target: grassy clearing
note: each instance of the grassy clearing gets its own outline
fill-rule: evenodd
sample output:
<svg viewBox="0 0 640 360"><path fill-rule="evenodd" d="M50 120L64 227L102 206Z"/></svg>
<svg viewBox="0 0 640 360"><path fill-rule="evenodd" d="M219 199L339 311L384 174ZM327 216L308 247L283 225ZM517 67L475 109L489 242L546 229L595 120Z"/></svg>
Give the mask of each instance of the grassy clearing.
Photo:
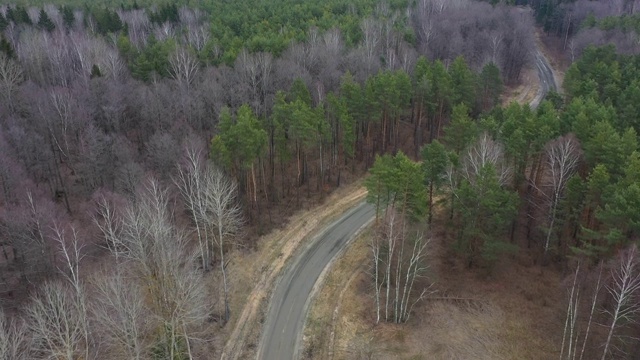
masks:
<svg viewBox="0 0 640 360"><path fill-rule="evenodd" d="M522 80L520 85L513 87L507 87L502 98L502 102L503 106L506 106L512 102L515 101L521 104L526 104L531 102L536 96L540 87L539 79L535 67L523 68Z"/></svg>
<svg viewBox="0 0 640 360"><path fill-rule="evenodd" d="M452 254L444 244L435 240L433 266L439 292L436 298L424 302L416 308L409 322L403 325L385 324L375 325L373 315L374 306L368 273L368 238L365 234L354 242L328 275L326 282L311 309L305 333L305 354L307 359L479 359L496 360L557 358L564 317L564 294L560 289L560 276L556 272L531 265L524 254L504 260L490 277L483 273L469 270L452 258Z"/></svg>
<svg viewBox="0 0 640 360"><path fill-rule="evenodd" d="M232 254L232 260L229 266L229 272L233 277L232 281L234 285L230 294L232 318L229 324L225 327L226 331L223 335L226 343L221 355L221 359L241 359L254 357L258 345L261 327L267 308L267 303L275 282L284 266L301 245L324 226L329 223L339 214L363 200L366 193L360 181L337 190L326 198L322 204L310 210L303 210L292 216L285 228L274 231L258 240L257 250L249 253L237 251Z"/></svg>

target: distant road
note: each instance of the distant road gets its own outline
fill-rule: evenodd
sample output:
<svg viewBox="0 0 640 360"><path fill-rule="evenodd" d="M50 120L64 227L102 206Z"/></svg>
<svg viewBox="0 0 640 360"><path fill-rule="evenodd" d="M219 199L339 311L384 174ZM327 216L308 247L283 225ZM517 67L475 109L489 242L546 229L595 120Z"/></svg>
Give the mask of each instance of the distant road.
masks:
<svg viewBox="0 0 640 360"><path fill-rule="evenodd" d="M537 71L540 83L540 87L536 96L531 102L530 104L532 108L537 108L542 101L545 97L550 91L557 91L557 87L551 66L550 66L548 61L540 49L536 48L534 56L535 56L535 64Z"/></svg>
<svg viewBox="0 0 640 360"><path fill-rule="evenodd" d="M275 289L271 299L267 316L264 324L262 338L259 346L257 358L261 360L291 360L299 358L298 349L301 340L312 290L322 272L340 251L355 235L357 231L372 220L375 214L375 209L373 205L363 202L326 227L297 258L293 259L291 264L283 270L282 276Z"/></svg>

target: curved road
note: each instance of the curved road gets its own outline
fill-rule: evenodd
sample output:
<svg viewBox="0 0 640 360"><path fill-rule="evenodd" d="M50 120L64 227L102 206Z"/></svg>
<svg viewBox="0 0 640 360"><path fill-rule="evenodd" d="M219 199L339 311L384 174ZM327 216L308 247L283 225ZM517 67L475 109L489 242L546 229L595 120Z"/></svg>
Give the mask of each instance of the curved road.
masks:
<svg viewBox="0 0 640 360"><path fill-rule="evenodd" d="M536 48L534 56L535 58L535 64L537 71L540 83L540 87L536 96L531 102L530 104L533 109L537 108L549 91L557 91L557 87L555 81L552 69L548 61L542 52L537 48Z"/></svg>
<svg viewBox="0 0 640 360"><path fill-rule="evenodd" d="M314 286L323 271L331 261L354 236L359 230L373 220L375 213L374 206L363 202L345 214L329 226L311 242L309 246L283 272L282 276L273 293L264 326L257 358L265 360L290 360L297 359L298 345L300 343L305 322L308 304Z"/></svg>
<svg viewBox="0 0 640 360"><path fill-rule="evenodd" d="M280 280L273 293L264 326L257 357L261 360L294 360L298 358L298 352L306 317L307 309L313 288L321 274L331 261L362 227L366 225L374 218L375 209L371 204L361 203L356 207L348 212L318 235L304 251L284 270ZM540 88L537 95L530 104L532 108L537 108L549 91L557 89L552 70L547 60L540 50L536 48L535 55L535 63L540 81Z"/></svg>

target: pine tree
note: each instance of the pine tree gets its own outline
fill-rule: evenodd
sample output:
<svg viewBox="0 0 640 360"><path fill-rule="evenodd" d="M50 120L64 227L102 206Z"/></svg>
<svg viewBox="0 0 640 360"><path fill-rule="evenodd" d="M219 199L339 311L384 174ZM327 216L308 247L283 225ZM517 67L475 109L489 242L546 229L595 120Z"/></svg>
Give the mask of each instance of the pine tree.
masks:
<svg viewBox="0 0 640 360"><path fill-rule="evenodd" d="M484 66L480 74L479 80L480 108L481 111L488 111L499 104L500 99L503 89L503 83L500 74L499 68L493 63L489 63Z"/></svg>
<svg viewBox="0 0 640 360"><path fill-rule="evenodd" d="M422 167L425 182L428 188L428 221L430 225L432 221L433 201L434 192L438 190L442 185L444 181L444 176L448 166L449 166L449 157L445 148L439 141L435 140L430 144L424 146L421 151Z"/></svg>
<svg viewBox="0 0 640 360"><path fill-rule="evenodd" d="M32 25L32 22L25 7L23 6L18 5L13 12L13 19L16 24L21 24Z"/></svg>
<svg viewBox="0 0 640 360"><path fill-rule="evenodd" d="M452 88L452 101L454 105L463 104L470 108L474 107L476 103L476 91L477 81L476 76L469 68L466 62L462 56L460 56L455 59L450 68L449 73L451 78Z"/></svg>
<svg viewBox="0 0 640 360"><path fill-rule="evenodd" d="M478 129L476 124L469 115L468 108L465 104L459 104L454 107L451 122L445 129L445 135L442 142L450 149L460 156L463 150L469 146L474 138L478 135Z"/></svg>
<svg viewBox="0 0 640 360"><path fill-rule="evenodd" d="M452 79L442 61L438 60L433 63L431 71L427 73L427 76L430 87L428 96L431 100L429 103L429 110L432 119L429 124L429 140L431 141L440 135L440 131L445 118L450 114L452 104L456 104L452 101L453 89Z"/></svg>
<svg viewBox="0 0 640 360"><path fill-rule="evenodd" d="M466 257L468 266L483 265L491 268L503 253L514 251L517 247L505 241L505 235L516 214L518 199L516 193L501 187L496 172L492 165L484 165L472 182L464 178L456 192L460 204L458 212L460 228L458 238L457 248Z"/></svg>
<svg viewBox="0 0 640 360"><path fill-rule="evenodd" d="M1 52L5 53L8 58L15 58L15 53L13 47L6 39L1 33L0 35L0 52Z"/></svg>
<svg viewBox="0 0 640 360"><path fill-rule="evenodd" d="M6 12L6 19L7 23L12 22L16 23L15 13L14 9L10 6L8 6Z"/></svg>
<svg viewBox="0 0 640 360"><path fill-rule="evenodd" d="M75 16L72 8L68 6L62 6L60 10L62 14L63 23L64 23L66 29L70 29L74 26L75 20Z"/></svg>
<svg viewBox="0 0 640 360"><path fill-rule="evenodd" d="M102 73L101 73L100 69L97 64L94 64L92 67L90 77L92 79L98 77L102 77Z"/></svg>
<svg viewBox="0 0 640 360"><path fill-rule="evenodd" d="M248 202L258 206L257 194L258 188L258 172L256 168L259 160L266 150L268 143L268 135L249 106L245 104L239 108L236 115L235 122L229 110L225 108L221 111L218 133L211 141L211 154L213 159L218 159L234 172L244 186Z"/></svg>
<svg viewBox="0 0 640 360"><path fill-rule="evenodd" d="M290 102L300 101L308 106L312 106L312 99L311 94L308 88L302 79L298 77L294 81L289 92L289 96L288 97Z"/></svg>
<svg viewBox="0 0 640 360"><path fill-rule="evenodd" d="M51 32L55 29L55 25L49 17L45 10L41 8L39 15L38 24L37 24L39 28L48 31L46 32Z"/></svg>
<svg viewBox="0 0 640 360"><path fill-rule="evenodd" d="M365 181L365 186L368 190L367 201L376 205L377 214L383 211L386 213L389 209L395 210L402 214L403 220L407 215L410 220L417 220L424 216L426 208L425 199L425 191L423 183L423 175L419 164L411 160L400 151L396 156L387 155L377 156L374 164L369 171L370 175Z"/></svg>
<svg viewBox="0 0 640 360"><path fill-rule="evenodd" d="M7 27L9 23L8 21L2 13L0 13L0 32L3 32Z"/></svg>

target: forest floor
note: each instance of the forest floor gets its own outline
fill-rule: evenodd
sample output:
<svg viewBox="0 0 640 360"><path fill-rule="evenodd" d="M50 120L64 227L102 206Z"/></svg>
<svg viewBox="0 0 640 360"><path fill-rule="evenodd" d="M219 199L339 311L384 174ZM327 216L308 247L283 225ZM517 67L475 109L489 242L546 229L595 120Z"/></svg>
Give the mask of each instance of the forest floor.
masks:
<svg viewBox="0 0 640 360"><path fill-rule="evenodd" d="M485 271L467 269L451 250L451 240L444 239L444 231L437 231L433 235L429 278L434 281L437 292L416 306L407 324L399 325L385 323L375 324L375 307L369 267L370 263L369 234L365 233L357 239L335 264L311 307L305 331L305 359L492 359L549 359L558 357L564 320L564 292L561 288L561 277L558 271L533 265L533 261L523 252L506 258L489 274Z"/></svg>
<svg viewBox="0 0 640 360"><path fill-rule="evenodd" d="M523 70L521 85L506 88L502 100L503 106L507 106L511 102L515 101L521 104L526 104L531 102L537 95L540 87L540 82L535 67L528 67Z"/></svg>
<svg viewBox="0 0 640 360"><path fill-rule="evenodd" d="M366 192L360 180L335 191L324 199L321 204L309 204L292 216L283 228L275 230L259 240L255 251L247 252L238 251L233 255L229 268L229 273L233 278L231 283L237 284L230 294L232 314L237 314L225 328L224 336L226 344L220 358L225 359L243 359L254 358L268 304L268 300L282 269L309 237L314 235L337 216L364 199Z"/></svg>

